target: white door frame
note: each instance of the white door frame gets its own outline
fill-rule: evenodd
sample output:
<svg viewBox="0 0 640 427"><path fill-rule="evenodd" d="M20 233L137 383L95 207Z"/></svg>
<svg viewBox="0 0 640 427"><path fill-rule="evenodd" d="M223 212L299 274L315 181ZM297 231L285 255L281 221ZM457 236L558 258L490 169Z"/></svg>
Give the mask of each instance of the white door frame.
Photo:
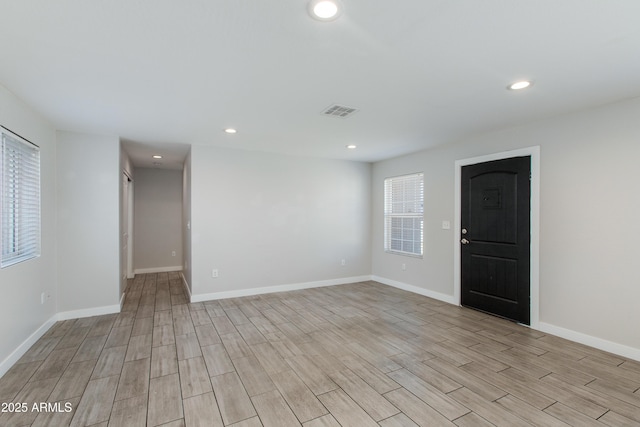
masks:
<svg viewBox="0 0 640 427"><path fill-rule="evenodd" d="M127 223L128 227L127 233L128 235L128 242L127 249L128 247L127 260L127 278L132 279L136 276L134 275L133 260L133 247L134 243L133 239L134 227L134 182L132 177L129 177L128 190L128 201L127 205L128 209L126 213L128 217Z"/></svg>
<svg viewBox="0 0 640 427"><path fill-rule="evenodd" d="M461 225L461 170L463 166L516 157L531 156L531 195L530 230L531 234L530 251L530 328L539 329L539 252L540 218L540 146L534 146L525 148L459 160L455 161L455 203L454 236L454 303L461 305L461 251L460 247Z"/></svg>
<svg viewBox="0 0 640 427"><path fill-rule="evenodd" d="M127 226L122 231L125 241L121 243L126 246L126 253L122 253L125 248L121 248L121 260L123 260L126 265L126 270L122 268L124 275L127 279L133 278L133 204L134 200L133 193L133 180L130 174L125 170L123 170L123 190L121 210L121 215Z"/></svg>

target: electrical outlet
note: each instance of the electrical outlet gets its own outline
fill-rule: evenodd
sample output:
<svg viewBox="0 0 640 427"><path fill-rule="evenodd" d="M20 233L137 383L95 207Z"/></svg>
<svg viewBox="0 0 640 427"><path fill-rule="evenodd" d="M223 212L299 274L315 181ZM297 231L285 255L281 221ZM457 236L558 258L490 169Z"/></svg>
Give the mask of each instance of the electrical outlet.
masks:
<svg viewBox="0 0 640 427"><path fill-rule="evenodd" d="M212 276L213 278L217 278L219 275L218 269L213 269L212 272Z"/></svg>
<svg viewBox="0 0 640 427"><path fill-rule="evenodd" d="M341 260L341 265L344 266L346 265L346 260L344 259Z"/></svg>
<svg viewBox="0 0 640 427"><path fill-rule="evenodd" d="M172 251L171 255L173 256L171 257L175 257L176 255L176 251Z"/></svg>
<svg viewBox="0 0 640 427"><path fill-rule="evenodd" d="M405 271L406 269L406 264L403 263L401 266L402 270Z"/></svg>

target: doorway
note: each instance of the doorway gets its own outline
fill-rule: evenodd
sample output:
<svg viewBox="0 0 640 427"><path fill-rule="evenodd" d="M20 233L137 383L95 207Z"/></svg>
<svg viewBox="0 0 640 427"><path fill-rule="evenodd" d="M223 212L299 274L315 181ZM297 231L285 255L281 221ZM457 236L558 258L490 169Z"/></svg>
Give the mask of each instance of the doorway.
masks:
<svg viewBox="0 0 640 427"><path fill-rule="evenodd" d="M539 222L540 190L540 148L535 146L527 148L456 161L455 191L456 195L454 238L454 299L458 304L474 307L482 299L480 309L510 318L535 328L539 326ZM501 221L499 216L506 214L497 212L507 203L512 191L498 185L499 177L491 176L490 171L492 167L504 168L509 162L503 163L503 159L526 158L522 161L530 166L530 172L521 172L526 180L519 185L529 187L529 224L527 233L530 237L528 244L528 254L519 253L529 260L524 260L526 273L521 272L520 276L527 275L524 281L529 283L528 302L515 304L507 301L516 299L512 289L499 288L505 283L514 279L507 279L508 275L518 276L518 271L513 261L513 254L509 255L504 252L508 244L504 242L498 244L501 253L478 252L474 254L473 250L490 246L486 241L505 239L498 234L506 231L495 232L493 236L486 233L474 234L470 227L468 213L463 215L463 170L467 180L471 176L485 176L474 183L476 194L475 202L480 210L484 211L484 218L474 219L473 226L477 229L481 221ZM519 306L521 312L515 317L512 312L494 311L493 305L504 306L498 309L503 311L506 306ZM471 291L463 289L463 283L465 279L476 280L471 285L465 284L466 288L471 287ZM481 275L469 277L470 268ZM478 168L465 169L476 164ZM474 243L464 244L463 239L471 243L475 239Z"/></svg>
<svg viewBox="0 0 640 427"><path fill-rule="evenodd" d="M528 325L530 321L530 181L531 160L530 155L486 162L462 167L461 188L461 305L483 311Z"/></svg>

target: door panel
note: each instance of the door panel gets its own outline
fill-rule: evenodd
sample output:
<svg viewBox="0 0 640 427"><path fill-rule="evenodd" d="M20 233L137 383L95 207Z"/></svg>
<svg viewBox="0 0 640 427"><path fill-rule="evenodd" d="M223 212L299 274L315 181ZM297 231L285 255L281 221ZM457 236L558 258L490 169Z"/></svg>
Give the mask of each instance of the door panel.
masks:
<svg viewBox="0 0 640 427"><path fill-rule="evenodd" d="M493 257L481 255L472 255L471 260L471 268L472 272L470 292L499 298L514 302L517 302L517 296L516 287L509 285L517 281L517 262L512 259Z"/></svg>
<svg viewBox="0 0 640 427"><path fill-rule="evenodd" d="M492 173L488 172L471 178L469 184L470 197L469 202L473 214L470 218L469 229L474 230L475 240L486 242L515 244L517 240L517 210L508 208L514 206L517 189L516 174L500 172Z"/></svg>
<svg viewBox="0 0 640 427"><path fill-rule="evenodd" d="M462 305L491 313L526 324L530 321L530 157L526 156L466 166L462 168L462 203L461 270L462 286L461 301Z"/></svg>

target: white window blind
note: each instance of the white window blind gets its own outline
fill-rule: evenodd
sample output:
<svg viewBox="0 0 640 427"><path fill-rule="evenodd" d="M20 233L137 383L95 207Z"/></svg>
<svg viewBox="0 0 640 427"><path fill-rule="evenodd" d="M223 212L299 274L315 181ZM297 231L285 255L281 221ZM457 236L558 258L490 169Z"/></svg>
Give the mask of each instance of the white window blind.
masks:
<svg viewBox="0 0 640 427"><path fill-rule="evenodd" d="M2 138L1 143L0 184L0 210L1 240L2 250L0 260L0 269L35 257L40 256L40 155L38 147L4 128L0 128Z"/></svg>
<svg viewBox="0 0 640 427"><path fill-rule="evenodd" d="M422 173L389 178L384 180L385 190L384 198L385 236L385 251L393 253L416 256L423 256L423 224L424 202L424 186Z"/></svg>

